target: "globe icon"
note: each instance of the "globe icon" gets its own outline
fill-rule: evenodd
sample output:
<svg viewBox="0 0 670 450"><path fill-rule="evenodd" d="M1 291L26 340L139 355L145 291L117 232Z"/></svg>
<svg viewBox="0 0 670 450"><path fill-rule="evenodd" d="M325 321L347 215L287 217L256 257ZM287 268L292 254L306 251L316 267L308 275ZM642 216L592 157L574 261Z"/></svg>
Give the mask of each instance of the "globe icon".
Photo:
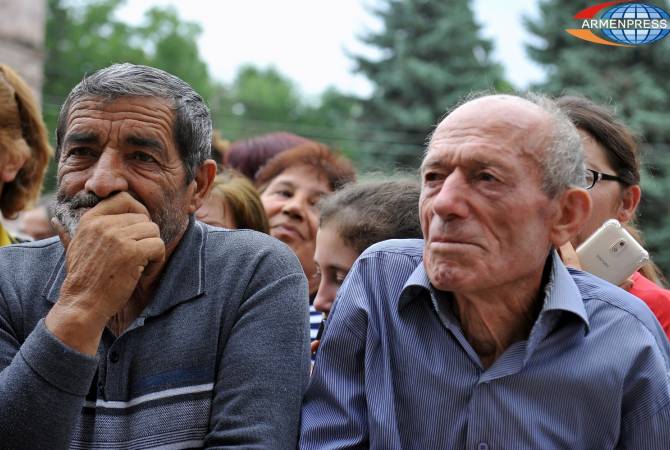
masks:
<svg viewBox="0 0 670 450"><path fill-rule="evenodd" d="M651 20L670 19L670 15L662 9L652 5L637 3L625 3L614 7L608 10L602 15L601 19L630 19ZM622 44L633 45L637 45L648 44L662 39L670 33L670 29L634 29L602 29L601 32L609 39Z"/></svg>

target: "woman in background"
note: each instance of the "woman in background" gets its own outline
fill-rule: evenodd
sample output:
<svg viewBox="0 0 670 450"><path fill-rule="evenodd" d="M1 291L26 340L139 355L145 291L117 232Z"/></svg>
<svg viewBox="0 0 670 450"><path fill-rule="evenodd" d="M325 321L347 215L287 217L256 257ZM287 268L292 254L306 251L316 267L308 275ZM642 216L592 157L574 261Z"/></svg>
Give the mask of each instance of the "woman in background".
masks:
<svg viewBox="0 0 670 450"><path fill-rule="evenodd" d="M312 340L316 337L321 319L319 314L313 307L313 300L319 285L319 277L314 260L316 233L320 217L319 204L320 200L350 182L355 181L355 171L350 161L342 155L333 152L326 146L316 143L307 143L279 153L257 172L255 183L260 193L262 202L269 221L271 235L287 244L293 251L300 261L308 281L310 310L310 335Z"/></svg>
<svg viewBox="0 0 670 450"><path fill-rule="evenodd" d="M587 173L587 188L592 198L593 209L588 222L572 241L570 246L561 248L561 257L578 261L574 250L607 220L612 218L616 219L626 227L634 237L641 241L641 233L633 225L641 196L640 181L640 164L637 143L631 131L615 117L611 111L583 97L567 96L558 99L557 104L577 128L581 136L585 154ZM637 272L621 287L644 301L654 314L670 339L670 291L662 288L663 275L653 262L649 262Z"/></svg>
<svg viewBox="0 0 670 450"><path fill-rule="evenodd" d="M269 227L267 217L258 193L252 183L244 176L231 169L224 168L222 172L215 178L210 196L196 213L196 218L209 225L232 229L250 229L269 234Z"/></svg>
<svg viewBox="0 0 670 450"><path fill-rule="evenodd" d="M43 123L39 107L27 84L8 66L0 64L0 209L4 218L13 218L38 197L49 158L53 152L48 142L46 129ZM17 241L0 225L0 246L8 245Z"/></svg>

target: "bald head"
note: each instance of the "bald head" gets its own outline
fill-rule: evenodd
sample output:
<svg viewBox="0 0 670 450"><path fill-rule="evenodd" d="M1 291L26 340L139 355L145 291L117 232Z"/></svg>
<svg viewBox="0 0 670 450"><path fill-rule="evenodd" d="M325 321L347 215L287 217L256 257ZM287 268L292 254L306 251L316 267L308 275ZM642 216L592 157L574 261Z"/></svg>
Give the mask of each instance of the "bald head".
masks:
<svg viewBox="0 0 670 450"><path fill-rule="evenodd" d="M491 134L497 136L500 145L515 148L538 168L542 181L542 187L551 197L569 186L578 186L583 184L584 170L583 154L578 133L570 121L555 105L549 98L534 94L530 94L524 97L509 95L486 95L466 102L457 107L440 122L430 139L427 150L440 145L446 140L474 134Z"/></svg>

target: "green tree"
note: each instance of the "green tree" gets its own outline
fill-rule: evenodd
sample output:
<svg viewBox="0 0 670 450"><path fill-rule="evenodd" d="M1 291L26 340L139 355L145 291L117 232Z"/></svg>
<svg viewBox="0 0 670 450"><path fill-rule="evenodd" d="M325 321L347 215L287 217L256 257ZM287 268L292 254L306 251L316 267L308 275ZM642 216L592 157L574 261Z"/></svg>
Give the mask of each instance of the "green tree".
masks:
<svg viewBox="0 0 670 450"><path fill-rule="evenodd" d="M375 124L359 131L370 142L369 148L371 165L384 161L417 167L426 136L439 118L469 92L493 88L504 91L510 90L511 86L504 81L502 67L491 59L492 43L481 37L469 0L442 1L434 0L386 0L380 8L374 11L383 23L383 31L365 35L362 41L378 50L379 57L374 58L355 56L357 70L371 80L374 86L373 93L365 105L365 121Z"/></svg>
<svg viewBox="0 0 670 450"><path fill-rule="evenodd" d="M653 259L669 274L670 268L670 219L670 164L670 93L668 81L670 70L670 37L657 43L627 48L594 44L571 36L563 30L580 27L581 23L572 16L589 5L582 0L544 0L540 3L538 18L525 18L525 26L533 36L533 44L527 44L528 55L547 70L547 79L533 87L553 95L570 94L584 95L598 102L612 105L627 124L643 137L643 159L646 167L642 182L643 198L640 216L640 224L645 233ZM656 1L655 5L668 9L668 1Z"/></svg>
<svg viewBox="0 0 670 450"><path fill-rule="evenodd" d="M207 69L198 52L197 39L201 31L197 25L181 21L173 8L153 8L146 12L143 23L136 26L125 24L116 17L116 13L124 0L81 0L77 1L49 0L48 4L45 47L45 67L43 91L45 121L50 130L55 130L57 116L60 106L68 93L86 74L114 63L125 62L150 65L161 68L182 78L207 99L214 91ZM45 183L45 190L52 190L54 186L53 167Z"/></svg>
<svg viewBox="0 0 670 450"><path fill-rule="evenodd" d="M262 68L249 65L241 67L230 86L218 85L212 107L215 127L219 129L226 139L234 140L280 130L293 132L319 141L342 150L355 159L357 155L358 141L355 135L354 121L361 113L360 102L354 97L345 95L332 88L328 89L314 101L310 101L303 96L293 82L273 68Z"/></svg>

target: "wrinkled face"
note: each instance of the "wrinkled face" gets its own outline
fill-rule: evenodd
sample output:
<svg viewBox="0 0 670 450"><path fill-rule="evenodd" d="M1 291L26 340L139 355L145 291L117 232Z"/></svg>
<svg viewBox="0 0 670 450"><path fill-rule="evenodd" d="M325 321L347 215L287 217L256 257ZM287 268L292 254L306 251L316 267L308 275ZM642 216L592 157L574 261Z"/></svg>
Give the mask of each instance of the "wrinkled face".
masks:
<svg viewBox="0 0 670 450"><path fill-rule="evenodd" d="M549 119L538 107L524 100L507 96L493 96L472 101L454 110L436 129L421 168L422 184L420 215L425 242L424 263L431 282L437 289L459 293L472 293L516 285L519 281L540 278L550 247L551 212L558 206L541 189L542 176L539 162L550 128Z"/></svg>
<svg viewBox="0 0 670 450"><path fill-rule="evenodd" d="M300 165L286 169L271 181L261 195L261 200L268 217L271 235L287 244L298 256L309 282L310 293L315 292L318 285L318 278L314 261L316 234L319 218L318 201L325 195L331 192L330 186L324 177L315 175L313 167L305 165Z"/></svg>
<svg viewBox="0 0 670 450"><path fill-rule="evenodd" d="M203 204L196 212L196 218L201 221L210 225L224 228L233 229L237 228L234 218L230 212L230 207L218 192L212 192L209 197L205 200Z"/></svg>
<svg viewBox="0 0 670 450"><path fill-rule="evenodd" d="M316 239L316 249L314 257L317 268L320 274L320 282L317 294L314 300L314 306L316 310L328 314L335 299L338 290L356 259L359 255L353 248L346 244L341 238L335 227L326 225L319 228Z"/></svg>
<svg viewBox="0 0 670 450"><path fill-rule="evenodd" d="M110 102L104 102L93 99L84 99L72 105L63 141L58 170L58 185L56 215L72 236L82 215L101 200L120 192L126 191L147 208L152 220L159 226L162 240L168 245L182 234L188 223L188 207L193 191L185 182L185 169L173 139L173 114L167 100L145 97L124 97Z"/></svg>
<svg viewBox="0 0 670 450"><path fill-rule="evenodd" d="M622 198L623 190L621 184L616 181L608 180L600 180L588 191L592 199L592 211L588 221L580 231L572 242L575 247L579 245L594 232L607 220L611 218L617 218L621 220L618 216L618 212L622 204ZM579 130L585 155L586 168L595 170L602 173L612 175L617 175L615 171L607 159L605 151L602 147L591 135L586 132Z"/></svg>

